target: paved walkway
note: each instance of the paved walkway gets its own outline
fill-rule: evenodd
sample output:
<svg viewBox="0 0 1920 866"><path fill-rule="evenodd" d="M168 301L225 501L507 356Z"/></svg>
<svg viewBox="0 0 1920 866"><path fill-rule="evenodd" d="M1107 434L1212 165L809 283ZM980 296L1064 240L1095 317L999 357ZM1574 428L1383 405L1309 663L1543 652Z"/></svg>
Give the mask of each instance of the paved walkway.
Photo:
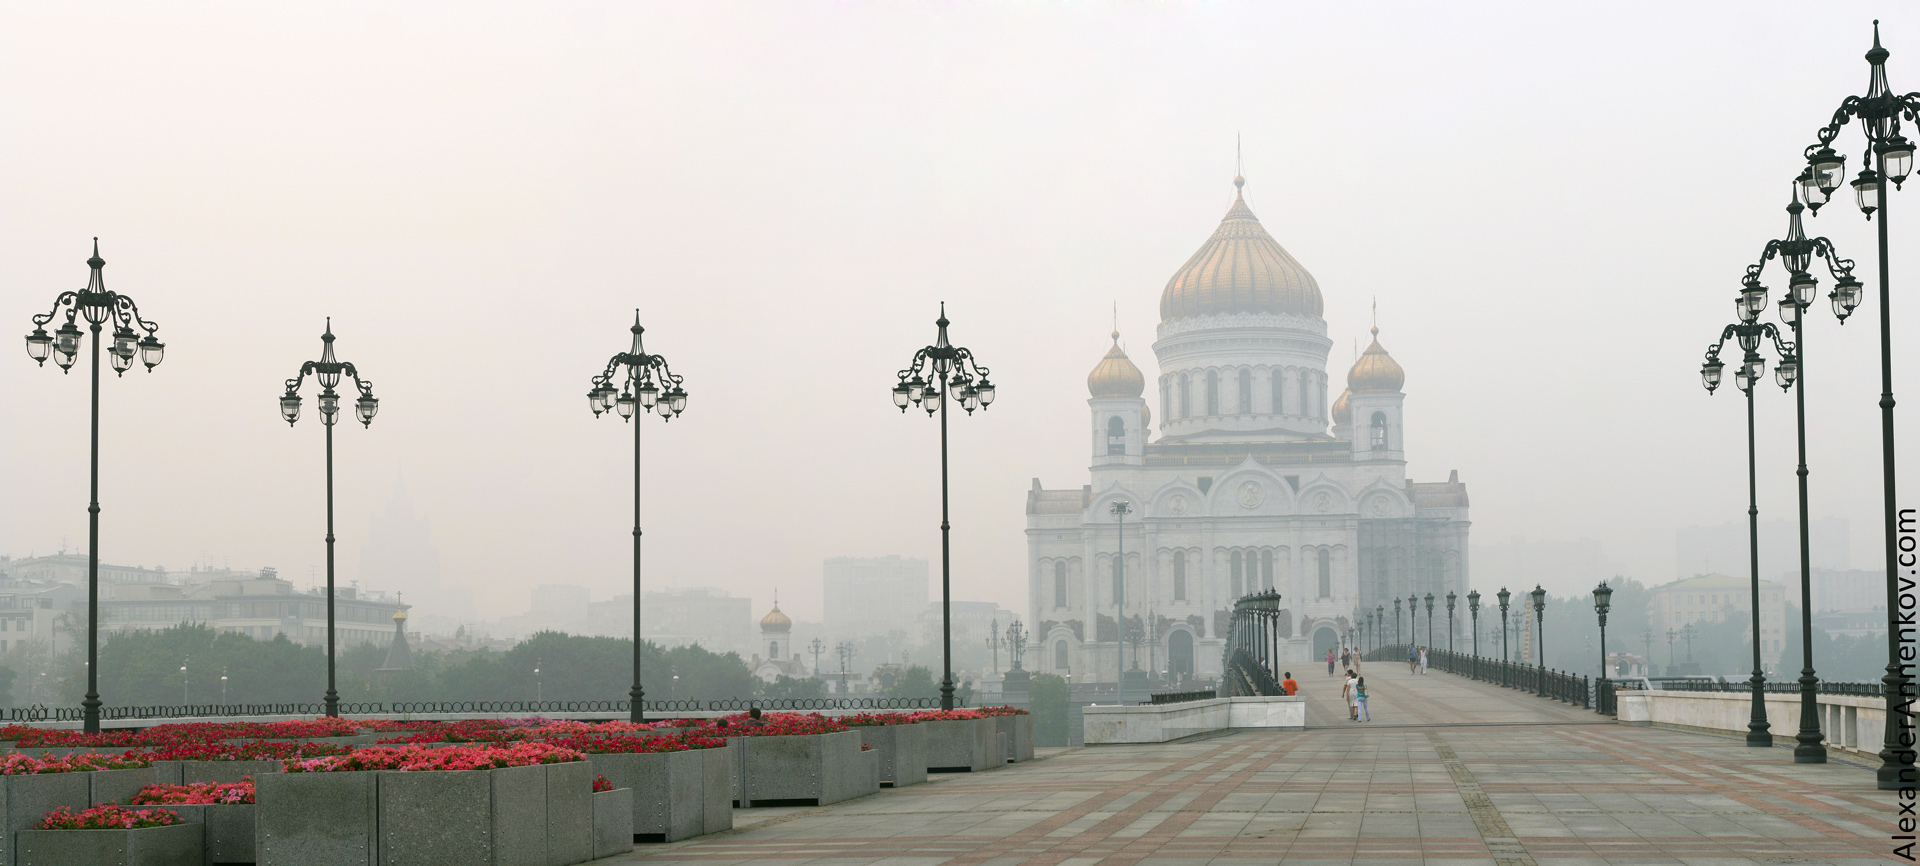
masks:
<svg viewBox="0 0 1920 866"><path fill-rule="evenodd" d="M941 775L930 782L824 808L736 810L737 830L670 845L649 845L606 863L852 866L856 864L1236 864L1297 863L1702 864L1883 862L1894 809L1867 769L1849 764L1794 765L1789 749L1751 750L1735 739L1601 723L1589 712L1434 671L1420 678L1386 663L1367 667L1375 723L1348 723L1322 663L1315 676L1294 671L1313 705L1306 732L1245 731L1172 744L1051 750L1039 760L979 774Z"/></svg>

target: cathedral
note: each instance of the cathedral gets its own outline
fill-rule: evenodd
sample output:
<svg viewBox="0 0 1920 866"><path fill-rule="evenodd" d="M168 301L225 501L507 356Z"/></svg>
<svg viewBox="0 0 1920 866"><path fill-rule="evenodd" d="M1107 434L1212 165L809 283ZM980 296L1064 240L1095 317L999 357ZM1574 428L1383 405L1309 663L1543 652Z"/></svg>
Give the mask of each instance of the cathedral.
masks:
<svg viewBox="0 0 1920 866"><path fill-rule="evenodd" d="M1319 286L1313 276L1269 235L1239 193L1245 179L1235 177L1236 199L1210 238L1166 283L1156 341L1158 437L1142 374L1120 346L1119 335L1089 376L1090 485L1048 490L1035 478L1026 503L1029 556L1029 622L1035 624L1030 668L1093 683L1117 681L1120 667L1158 670L1176 680L1220 674L1232 601L1271 588L1280 592L1281 658L1293 661L1320 659L1365 612L1385 608L1385 638L1394 638L1395 600L1434 595L1434 645L1446 647L1445 595L1459 593L1456 626L1465 634L1468 575L1468 496L1456 473L1442 482L1414 482L1406 477L1405 373L1373 332L1373 340L1347 372L1341 393L1329 402L1329 338ZM1428 622L1413 626L1426 644Z"/></svg>

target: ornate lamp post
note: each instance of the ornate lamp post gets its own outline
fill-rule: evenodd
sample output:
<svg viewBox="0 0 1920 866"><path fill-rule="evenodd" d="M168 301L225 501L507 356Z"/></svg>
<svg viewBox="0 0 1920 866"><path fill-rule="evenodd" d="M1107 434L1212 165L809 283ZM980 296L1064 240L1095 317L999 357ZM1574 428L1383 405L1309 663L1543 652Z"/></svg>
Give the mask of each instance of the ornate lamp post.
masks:
<svg viewBox="0 0 1920 866"><path fill-rule="evenodd" d="M1408 641L1409 645L1417 644L1418 632L1417 624L1418 614L1418 597L1410 594L1408 598Z"/></svg>
<svg viewBox="0 0 1920 866"><path fill-rule="evenodd" d="M1480 593L1476 590L1472 590L1467 595L1472 633L1472 651L1477 665L1478 655L1478 633L1477 618L1480 607Z"/></svg>
<svg viewBox="0 0 1920 866"><path fill-rule="evenodd" d="M1384 605L1377 605L1375 617L1377 635L1376 640L1376 650L1385 645L1384 638L1384 614L1385 610Z"/></svg>
<svg viewBox="0 0 1920 866"><path fill-rule="evenodd" d="M1006 629L1006 642L1009 648L1012 670L1021 670L1024 652L1027 642L1027 637L1020 619L1015 618Z"/></svg>
<svg viewBox="0 0 1920 866"><path fill-rule="evenodd" d="M1124 706L1125 665L1122 657L1126 635L1124 612L1124 516L1131 511L1130 501L1118 500L1111 504L1110 511L1116 518L1117 555L1114 561L1112 593L1116 611L1116 698L1118 703Z"/></svg>
<svg viewBox="0 0 1920 866"><path fill-rule="evenodd" d="M159 326L143 318L131 297L104 289L102 271L104 266L95 237L93 255L87 260L91 273L85 289L60 293L49 313L33 315L34 330L26 336L28 354L40 366L51 356L64 373L76 362L83 334L76 321L88 321L92 336L90 484L89 525L87 691L82 703L84 732L99 733L101 705L97 685L99 526L99 485L100 367L103 325L112 324L111 344L106 346L113 369L121 376L132 367L136 354L149 371L163 360L164 346L154 335ZM65 322L50 336L44 326L63 316Z"/></svg>
<svg viewBox="0 0 1920 866"><path fill-rule="evenodd" d="M1402 643L1402 638L1400 625L1401 603L1397 597L1393 600L1395 616L1395 640L1396 644Z"/></svg>
<svg viewBox="0 0 1920 866"><path fill-rule="evenodd" d="M1497 594L1501 616L1502 672L1502 686L1507 685L1507 667L1509 663L1508 615L1509 609L1510 591L1504 585Z"/></svg>
<svg viewBox="0 0 1920 866"><path fill-rule="evenodd" d="M601 373L593 377L588 395L591 409L597 419L612 407L625 422L632 423L639 412L656 412L664 423L680 415L688 401L682 376L672 373L665 357L644 351L643 330L636 311L629 351L613 355ZM642 684L641 574L642 558L641 497L641 424L633 423L634 453L633 601L633 682L629 691L630 721L644 722L644 690Z"/></svg>
<svg viewBox="0 0 1920 866"><path fill-rule="evenodd" d="M1449 591L1446 597L1446 607L1448 616L1449 634L1449 642L1448 647L1449 653L1453 653L1453 639L1456 631L1454 617L1456 601L1456 595L1453 591Z"/></svg>
<svg viewBox="0 0 1920 866"><path fill-rule="evenodd" d="M954 682L951 664L951 574L947 439L947 407L950 395L970 415L976 409L986 410L996 397L996 387L989 381L989 368L979 365L969 349L951 345L947 332L948 320L941 305L936 342L917 351L908 367L898 373L898 382L892 390L894 404L904 413L910 404L921 406L931 415L938 414L940 419L942 506L942 585L943 677L941 685L941 706L944 711L953 709Z"/></svg>
<svg viewBox="0 0 1920 866"><path fill-rule="evenodd" d="M327 529L325 538L327 565L326 601L327 623L327 685L324 697L325 714L330 717L338 717L339 696L336 689L335 550L333 462L333 429L340 416L340 395L336 390L344 376L352 378L353 388L359 395L354 407L357 419L367 428L378 410L379 402L373 394L370 380L363 379L354 364L339 361L335 355L329 317L322 337L323 349L320 361L304 362L294 378L286 380L286 388L279 401L281 415L291 428L300 417L302 401L299 391L307 376L312 375L320 386L319 404L321 421L325 432L326 512Z"/></svg>
<svg viewBox="0 0 1920 866"><path fill-rule="evenodd" d="M1433 643L1433 637L1432 633L1433 625L1434 597L1432 593L1428 593L1424 596L1426 609L1428 630L1428 642L1425 646L1432 649Z"/></svg>
<svg viewBox="0 0 1920 866"><path fill-rule="evenodd" d="M1900 118L1914 120L1920 109L1920 93L1895 94L1888 85L1884 65L1890 53L1880 45L1876 19L1873 48L1864 56L1871 66L1867 96L1846 96L1829 123L1817 133L1817 144L1807 147L1808 168L1801 179L1802 194L1815 212L1844 178L1845 159L1830 146L1848 120L1858 118L1866 137L1868 155L1875 160L1853 182L1857 204L1870 220L1878 211L1879 317L1882 393L1879 402L1881 417L1886 584L1889 621L1887 665L1882 679L1888 720L1896 718L1907 691L1907 678L1901 664L1899 563L1895 465L1888 243L1888 193L1884 180L1900 187L1911 169L1915 146L1900 134ZM1881 791L1913 787L1914 750L1899 739L1912 731L1890 723L1886 727L1877 778ZM1801 746L1796 746L1796 761L1800 761ZM1803 637L1808 632L1803 611ZM1803 687L1803 716L1807 705Z"/></svg>
<svg viewBox="0 0 1920 866"><path fill-rule="evenodd" d="M1669 670L1675 668L1674 649L1674 641L1678 634L1675 630L1670 629L1666 632L1669 644Z"/></svg>
<svg viewBox="0 0 1920 866"><path fill-rule="evenodd" d="M1538 658L1537 673L1540 696L1546 696L1544 658L1544 637L1543 616L1547 592L1537 584L1535 590L1531 593L1535 618L1537 637L1537 654Z"/></svg>
<svg viewBox="0 0 1920 866"><path fill-rule="evenodd" d="M1607 660L1605 628L1607 615L1610 608L1611 589L1604 580L1593 592L1594 600L1594 607L1598 620L1600 645L1601 671L1602 680L1612 679Z"/></svg>
<svg viewBox="0 0 1920 866"><path fill-rule="evenodd" d="M1772 743L1765 707L1765 677L1761 661L1761 630L1758 605L1760 596L1759 580L1754 389L1764 374L1765 359L1759 351L1764 338L1770 341L1780 358L1775 377L1784 387L1790 387L1798 373L1798 361L1793 350L1781 341L1778 330L1770 323L1760 323L1757 319L1766 302L1765 293L1755 278L1747 284L1735 302L1739 321L1725 328L1718 343L1710 347L1702 371L1703 382L1711 395L1721 383L1724 365L1718 354L1728 338L1736 338L1744 353L1734 381L1746 397L1749 464L1749 505L1751 622L1754 667L1750 680L1752 703L1747 740L1749 746L1770 747Z"/></svg>

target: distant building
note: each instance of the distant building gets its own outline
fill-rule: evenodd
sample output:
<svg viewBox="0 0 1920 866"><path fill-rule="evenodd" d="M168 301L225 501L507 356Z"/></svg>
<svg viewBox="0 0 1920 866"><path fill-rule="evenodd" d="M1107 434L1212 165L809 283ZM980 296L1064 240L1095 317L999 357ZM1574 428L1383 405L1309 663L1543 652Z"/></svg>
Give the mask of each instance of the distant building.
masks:
<svg viewBox="0 0 1920 866"><path fill-rule="evenodd" d="M1649 619L1655 631L1678 630L1691 623L1709 623L1732 619L1750 624L1751 606L1750 578L1737 578L1723 573L1712 573L1672 582L1652 589L1649 602ZM1772 581L1760 580L1761 656L1769 663L1777 663L1784 648L1787 600L1785 587Z"/></svg>
<svg viewBox="0 0 1920 866"><path fill-rule="evenodd" d="M1750 573L1751 526L1744 519L1713 526L1695 526L1676 530L1676 576L1685 576L1712 573L1746 575ZM1797 584L1799 573L1799 533L1797 521L1783 519L1763 521L1759 524L1760 570L1761 577L1779 579L1788 574ZM1809 526L1809 553L1814 569L1843 570L1850 568L1851 537L1849 521L1839 518L1811 519Z"/></svg>
<svg viewBox="0 0 1920 866"><path fill-rule="evenodd" d="M825 560L823 571L823 624L825 631L837 640L886 635L890 632L907 630L929 603L929 565L927 560L894 556L872 558L837 557Z"/></svg>
<svg viewBox="0 0 1920 866"><path fill-rule="evenodd" d="M1867 570L1859 569L1839 570L1815 568L1811 573L1810 587L1813 612L1817 614L1832 611L1864 611L1878 608L1883 612L1882 631L1884 631L1884 610L1887 603L1886 573L1882 570Z"/></svg>
<svg viewBox="0 0 1920 866"><path fill-rule="evenodd" d="M322 589L299 592L270 568L256 574L226 571L196 572L201 582L185 584L122 584L105 588L101 600L100 629L106 633L138 629L157 630L184 623L203 623L223 633L245 634L257 640L271 640L281 635L302 646L325 647L327 634L326 597ZM411 607L383 595L369 596L352 587L335 589L335 640L339 648L367 644L386 645L392 637L391 614Z"/></svg>
<svg viewBox="0 0 1920 866"><path fill-rule="evenodd" d="M641 609L642 626L645 639L667 648L697 644L715 653L736 652L744 658L754 650L752 603L750 599L734 597L724 590L696 587L643 592ZM618 595L606 601L592 603L591 629L596 633L617 636L632 636L632 595Z"/></svg>
<svg viewBox="0 0 1920 866"><path fill-rule="evenodd" d="M763 659L758 652L752 653L749 665L754 675L764 681L772 682L780 676L799 678L807 676L808 672L792 641L792 620L780 610L776 599L771 611L759 621L759 647L767 652Z"/></svg>
<svg viewBox="0 0 1920 866"><path fill-rule="evenodd" d="M15 580L45 584L65 583L85 587L88 582L88 555L64 552L59 554L12 560L10 576ZM101 562L98 567L101 585L116 584L160 584L168 582L168 573L160 567L122 566Z"/></svg>

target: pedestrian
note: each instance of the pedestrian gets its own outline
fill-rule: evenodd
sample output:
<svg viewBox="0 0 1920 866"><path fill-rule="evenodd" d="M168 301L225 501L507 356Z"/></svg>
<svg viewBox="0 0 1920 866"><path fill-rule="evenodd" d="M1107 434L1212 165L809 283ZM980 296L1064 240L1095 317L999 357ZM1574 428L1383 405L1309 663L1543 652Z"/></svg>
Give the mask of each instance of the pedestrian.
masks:
<svg viewBox="0 0 1920 866"><path fill-rule="evenodd" d="M1360 721L1370 721L1370 715L1368 711L1367 696L1363 677L1357 677L1354 689L1357 702L1357 714Z"/></svg>
<svg viewBox="0 0 1920 866"><path fill-rule="evenodd" d="M1284 691L1287 696L1294 696L1298 688L1298 683L1293 679L1290 671L1284 673L1284 678L1281 684Z"/></svg>
<svg viewBox="0 0 1920 866"><path fill-rule="evenodd" d="M1351 669L1351 651L1344 647L1341 650L1340 660L1342 668Z"/></svg>
<svg viewBox="0 0 1920 866"><path fill-rule="evenodd" d="M1343 688L1343 699L1349 707L1350 713L1350 721L1358 721L1359 715L1359 704L1357 688L1358 678L1349 669Z"/></svg>
<svg viewBox="0 0 1920 866"><path fill-rule="evenodd" d="M1336 660L1334 650L1330 648L1327 652L1326 659L1329 677L1335 675L1335 668Z"/></svg>
<svg viewBox="0 0 1920 866"><path fill-rule="evenodd" d="M1407 659L1409 666L1409 671L1410 675L1414 674L1418 672L1418 648L1410 644L1407 651Z"/></svg>
<svg viewBox="0 0 1920 866"><path fill-rule="evenodd" d="M1427 672L1428 664L1428 647L1422 646L1419 653L1419 673L1423 675Z"/></svg>

